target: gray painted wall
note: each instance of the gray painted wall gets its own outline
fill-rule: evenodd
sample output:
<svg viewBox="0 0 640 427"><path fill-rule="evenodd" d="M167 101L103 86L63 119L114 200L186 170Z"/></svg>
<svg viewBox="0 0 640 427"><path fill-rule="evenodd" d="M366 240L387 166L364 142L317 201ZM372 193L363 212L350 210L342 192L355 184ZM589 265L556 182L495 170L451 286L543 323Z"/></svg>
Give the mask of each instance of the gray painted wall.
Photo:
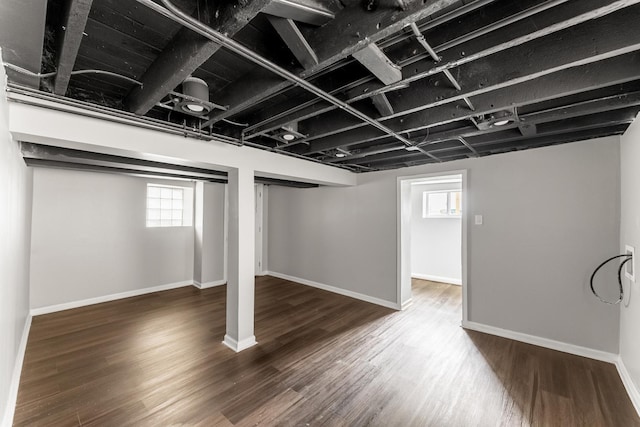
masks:
<svg viewBox="0 0 640 427"><path fill-rule="evenodd" d="M225 185L214 183L204 183L204 230L203 249L202 272L202 283L224 280L224 250L225 246L224 237L224 199Z"/></svg>
<svg viewBox="0 0 640 427"><path fill-rule="evenodd" d="M640 120L637 119L621 138L621 210L620 253L624 253L624 248L627 244L635 247L636 257L635 268L640 268L640 219ZM636 283L631 283L625 278L625 291L627 295L621 307L620 324L620 353L623 361L635 385L636 389L640 391L640 299L640 274L635 273Z"/></svg>
<svg viewBox="0 0 640 427"><path fill-rule="evenodd" d="M470 321L614 353L618 351L618 308L604 305L593 298L588 290L588 279L592 270L602 260L619 249L619 197L620 185L619 138L612 137L558 146L440 164L359 175L357 187L340 188L294 189L271 187L269 197L269 270L330 285L392 302L396 301L397 199L397 177L468 169L468 187L467 201L469 215L484 214L484 225L476 226L469 222L468 300Z"/></svg>
<svg viewBox="0 0 640 427"><path fill-rule="evenodd" d="M38 308L184 281L192 281L194 266L194 227L147 228L145 223L146 201L146 186L148 182L171 185L193 187L191 183L180 181L150 180L120 175L41 168L34 170L34 192L31 267L31 308Z"/></svg>
<svg viewBox="0 0 640 427"><path fill-rule="evenodd" d="M457 184L423 184L411 186L412 207L411 224L411 271L412 277L424 278L425 276L441 278L444 282L460 284L462 276L461 265L462 227L461 218L423 218L423 192L448 190L447 191L461 190L461 183Z"/></svg>
<svg viewBox="0 0 640 427"><path fill-rule="evenodd" d="M6 98L0 95L0 425L9 425L9 412L13 413L13 409L8 407L9 392L19 347L29 310L29 265L31 221L32 183L32 171L24 165L17 142L13 141L8 131L8 111ZM4 69L0 66L0 88L4 89L5 76Z"/></svg>

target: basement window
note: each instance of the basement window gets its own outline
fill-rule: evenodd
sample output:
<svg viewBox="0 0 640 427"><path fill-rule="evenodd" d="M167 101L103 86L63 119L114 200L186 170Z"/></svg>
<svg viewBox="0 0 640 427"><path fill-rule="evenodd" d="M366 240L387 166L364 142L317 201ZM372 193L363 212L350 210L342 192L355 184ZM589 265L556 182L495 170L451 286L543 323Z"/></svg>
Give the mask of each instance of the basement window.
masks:
<svg viewBox="0 0 640 427"><path fill-rule="evenodd" d="M147 184L147 199L146 222L146 227L179 227L192 225L192 218L193 189L182 187L151 184Z"/></svg>
<svg viewBox="0 0 640 427"><path fill-rule="evenodd" d="M437 218L460 217L462 213L462 195L461 191L432 191L432 192L423 192L423 218Z"/></svg>

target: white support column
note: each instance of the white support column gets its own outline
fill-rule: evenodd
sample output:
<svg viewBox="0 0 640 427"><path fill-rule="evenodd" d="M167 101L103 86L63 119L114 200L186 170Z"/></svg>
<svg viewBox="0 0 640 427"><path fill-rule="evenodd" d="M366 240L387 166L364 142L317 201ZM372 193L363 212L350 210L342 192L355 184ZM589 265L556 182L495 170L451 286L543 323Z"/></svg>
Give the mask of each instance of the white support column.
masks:
<svg viewBox="0 0 640 427"><path fill-rule="evenodd" d="M254 272L255 232L255 206L254 171L246 168L240 168L229 171L228 178L229 221L228 226L229 237L228 244L228 269L226 327L226 333L223 343L235 351L239 352L256 344L254 333L254 304L255 282Z"/></svg>

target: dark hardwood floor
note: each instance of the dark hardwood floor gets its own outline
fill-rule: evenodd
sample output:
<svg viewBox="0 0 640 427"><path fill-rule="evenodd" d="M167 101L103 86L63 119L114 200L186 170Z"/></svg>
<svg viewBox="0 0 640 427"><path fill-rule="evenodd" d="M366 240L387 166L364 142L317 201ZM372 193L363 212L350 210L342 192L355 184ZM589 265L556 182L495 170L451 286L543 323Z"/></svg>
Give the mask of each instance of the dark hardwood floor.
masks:
<svg viewBox="0 0 640 427"><path fill-rule="evenodd" d="M14 426L76 426L164 426L187 425L218 426L366 426L640 426L639 420L613 365L462 329L460 287L414 280L414 304L402 313L271 277L256 279L256 346L237 355L220 343L225 331L225 287L202 290L189 287L35 317L31 329L19 391Z"/></svg>

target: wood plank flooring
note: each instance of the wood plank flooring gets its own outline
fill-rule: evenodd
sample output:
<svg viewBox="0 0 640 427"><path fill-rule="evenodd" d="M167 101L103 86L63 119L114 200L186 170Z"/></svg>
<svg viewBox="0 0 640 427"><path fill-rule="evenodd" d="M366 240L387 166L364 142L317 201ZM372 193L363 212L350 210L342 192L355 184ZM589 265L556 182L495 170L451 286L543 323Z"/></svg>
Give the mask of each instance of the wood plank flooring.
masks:
<svg viewBox="0 0 640 427"><path fill-rule="evenodd" d="M256 282L256 346L237 355L220 343L225 331L225 287L204 290L188 287L35 317L29 338L14 421L15 426L275 426L640 426L639 420L613 365L462 329L460 287L414 279L414 304L402 313L275 278L263 277Z"/></svg>

